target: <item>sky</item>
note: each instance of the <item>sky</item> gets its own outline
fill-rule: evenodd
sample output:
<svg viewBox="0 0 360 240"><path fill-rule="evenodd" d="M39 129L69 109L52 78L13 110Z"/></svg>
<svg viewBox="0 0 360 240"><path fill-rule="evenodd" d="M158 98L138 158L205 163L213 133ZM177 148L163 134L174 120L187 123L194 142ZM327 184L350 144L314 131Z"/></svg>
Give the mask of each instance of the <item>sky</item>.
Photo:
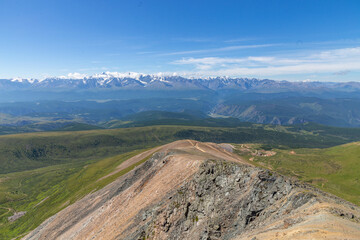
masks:
<svg viewBox="0 0 360 240"><path fill-rule="evenodd" d="M360 1L342 0L271 0L234 0L116 0L0 0L0 78L44 78L52 76L90 75L105 72L138 72L146 74L158 73L202 77L212 76L251 77L266 79L298 81L360 81Z"/></svg>

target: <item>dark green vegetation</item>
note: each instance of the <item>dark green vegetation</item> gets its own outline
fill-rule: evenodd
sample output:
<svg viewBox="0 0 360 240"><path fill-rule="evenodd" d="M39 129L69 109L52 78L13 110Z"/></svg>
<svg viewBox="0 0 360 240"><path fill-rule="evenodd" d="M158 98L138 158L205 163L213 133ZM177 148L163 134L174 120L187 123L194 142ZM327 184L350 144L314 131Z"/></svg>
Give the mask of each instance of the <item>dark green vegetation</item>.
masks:
<svg viewBox="0 0 360 240"><path fill-rule="evenodd" d="M247 123L240 123L235 119L226 119L222 122L218 119L213 119L202 122L196 118L184 117L180 120L178 114L173 120L183 126L152 126L133 128L108 129L81 131L31 133L0 136L0 239L10 239L25 233L34 228L47 218L90 192L101 188L134 167L132 166L113 176L96 181L111 172L123 161L146 149L181 139L192 139L202 141L265 144L269 149L276 148L284 152L301 148L323 148L360 140L360 129L347 129L308 124L289 126L264 125ZM19 211L27 211L25 215L14 222L9 222L8 217ZM173 117L173 114L159 113L156 119L162 118L166 120ZM208 124L220 125L238 126L236 127L203 127ZM186 126L193 122L204 125L202 126ZM136 118L141 119L145 116L134 115L130 121ZM151 123L151 118L148 123L143 121L144 126ZM351 179L351 172L347 179ZM327 151L325 150L312 150L316 151Z"/></svg>
<svg viewBox="0 0 360 240"><path fill-rule="evenodd" d="M311 124L288 126L262 125L244 123L239 127L210 127L178 126L152 126L136 128L112 129L75 132L52 132L9 135L0 136L0 173L5 173L28 170L41 167L72 162L80 162L98 159L138 149L147 148L181 139L192 139L200 141L244 143L261 143L282 148L298 148L302 147L317 148L329 147L349 142L360 140L360 129L337 128Z"/></svg>
<svg viewBox="0 0 360 240"><path fill-rule="evenodd" d="M250 148L250 152L246 151L241 145L237 145L237 152L241 155L251 160L250 162L260 166L265 167L283 174L296 177L300 180L311 184L323 190L331 193L356 204L360 205L360 142L354 142L348 144L322 149L311 149L307 148L291 149L270 149L277 154L270 156L260 156L259 152L263 149L270 150L269 146L263 145L246 145Z"/></svg>
<svg viewBox="0 0 360 240"><path fill-rule="evenodd" d="M87 130L102 129L102 127L83 123L68 121L52 121L48 122L43 122L31 124L23 126L0 126L0 135L14 134L19 133L39 132L50 131L80 131Z"/></svg>
<svg viewBox="0 0 360 240"><path fill-rule="evenodd" d="M0 165L0 173L6 173L27 170L54 165L79 162L94 161L106 157L132 151L138 149L142 149L162 144L169 141L178 139L173 135L177 131L175 127L166 128L152 127L137 129L101 130L74 132L53 132L37 133L21 134L0 136L0 154L1 158Z"/></svg>

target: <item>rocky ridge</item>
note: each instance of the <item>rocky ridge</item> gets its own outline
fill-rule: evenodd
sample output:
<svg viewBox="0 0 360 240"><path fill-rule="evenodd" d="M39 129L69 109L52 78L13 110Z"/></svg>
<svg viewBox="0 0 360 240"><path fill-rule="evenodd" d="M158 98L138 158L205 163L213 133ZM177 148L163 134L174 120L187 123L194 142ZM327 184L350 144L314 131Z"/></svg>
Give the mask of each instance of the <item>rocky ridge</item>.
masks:
<svg viewBox="0 0 360 240"><path fill-rule="evenodd" d="M157 149L150 159L132 171L100 190L89 195L50 218L23 239L252 239L357 239L360 234L360 208L331 195L272 172L252 166L231 152L230 146L186 140L176 142ZM145 157L143 153L142 157L131 161L139 161Z"/></svg>

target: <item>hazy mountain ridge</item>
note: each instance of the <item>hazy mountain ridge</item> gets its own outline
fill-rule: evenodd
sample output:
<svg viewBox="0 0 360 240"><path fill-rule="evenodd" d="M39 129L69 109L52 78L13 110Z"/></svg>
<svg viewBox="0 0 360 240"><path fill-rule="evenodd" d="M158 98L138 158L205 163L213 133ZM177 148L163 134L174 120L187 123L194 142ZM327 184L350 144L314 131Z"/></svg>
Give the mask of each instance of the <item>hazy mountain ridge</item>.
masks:
<svg viewBox="0 0 360 240"><path fill-rule="evenodd" d="M326 125L349 126L360 126L360 113L358 107L360 103L360 100L356 98L350 99L343 98L329 99L323 99L315 97L285 97L287 98L276 99L241 101L228 101L220 104L213 108L212 113L224 116L228 116L238 118L243 121L246 121L260 123L269 123L279 125L295 124L307 122L315 122Z"/></svg>
<svg viewBox="0 0 360 240"><path fill-rule="evenodd" d="M249 122L282 125L310 122L334 126L349 127L360 127L360 112L358 106L360 102L360 82L295 82L239 78L220 77L212 78L188 78L177 76L149 75L134 73L112 73L108 72L91 76L73 75L66 77L48 78L43 80L29 79L0 79L0 126L21 126L46 122L61 121L66 121L96 125L102 127L104 123L115 120L128 121L126 117L136 113L152 111L175 112L179 113L188 112L199 114L204 118L210 117L214 118L231 117ZM141 120L154 119L149 114ZM162 116L162 123L166 123Z"/></svg>
<svg viewBox="0 0 360 240"><path fill-rule="evenodd" d="M52 88L63 89L87 89L110 88L139 89L143 88L152 89L209 89L213 90L228 89L251 90L260 89L297 90L322 89L353 90L360 89L360 83L356 82L300 82L278 81L266 79L246 78L215 77L205 78L189 78L177 76L148 75L133 73L124 74L107 72L105 73L82 77L52 77L41 80L35 79L23 79L19 78L7 79L0 79L0 88L13 89L48 89Z"/></svg>

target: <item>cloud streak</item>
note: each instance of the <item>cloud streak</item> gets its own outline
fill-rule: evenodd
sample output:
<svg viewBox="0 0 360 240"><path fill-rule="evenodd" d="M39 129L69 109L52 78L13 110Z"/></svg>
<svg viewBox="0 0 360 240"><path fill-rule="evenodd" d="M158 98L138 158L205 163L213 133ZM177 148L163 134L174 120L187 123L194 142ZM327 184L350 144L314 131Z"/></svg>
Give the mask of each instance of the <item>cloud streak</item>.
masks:
<svg viewBox="0 0 360 240"><path fill-rule="evenodd" d="M278 75L320 73L330 73L338 75L344 75L352 71L360 71L360 47L356 47L352 48L346 48L323 51L303 56L287 57L287 58L275 56L251 56L239 58L222 58L218 57L196 58L183 58L172 62L172 64L179 65L186 65L192 67L192 72L197 75L203 75L216 76L220 75L235 76L242 76L246 75L259 76L271 76Z"/></svg>
<svg viewBox="0 0 360 240"><path fill-rule="evenodd" d="M221 52L232 51L245 49L260 48L271 47L281 45L279 44L260 44L256 45L240 45L217 48L205 49L198 50L180 51L157 54L160 56L167 56L178 55L197 54L206 53Z"/></svg>
<svg viewBox="0 0 360 240"><path fill-rule="evenodd" d="M244 42L249 41L258 40L258 38L237 38L235 39L231 39L223 41L226 43L231 43Z"/></svg>

